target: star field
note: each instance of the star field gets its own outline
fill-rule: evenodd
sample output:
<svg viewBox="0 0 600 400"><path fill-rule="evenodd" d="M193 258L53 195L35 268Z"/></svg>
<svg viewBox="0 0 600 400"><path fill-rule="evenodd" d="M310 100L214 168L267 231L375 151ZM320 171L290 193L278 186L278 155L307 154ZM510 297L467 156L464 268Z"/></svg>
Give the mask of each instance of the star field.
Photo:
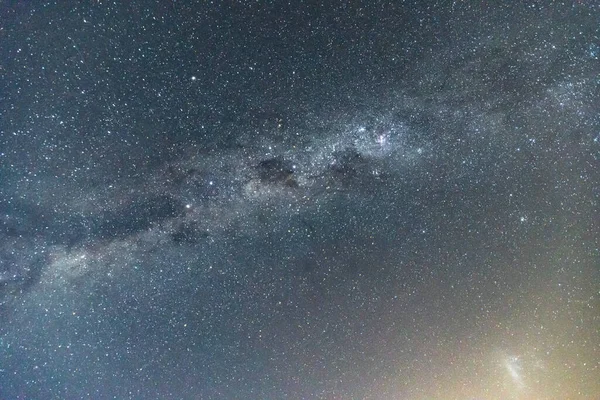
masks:
<svg viewBox="0 0 600 400"><path fill-rule="evenodd" d="M88 5L50 2L3 4L0 12L0 399L367 399L514 400L597 399L600 395L600 116L600 8L591 1L525 2L513 5L456 1L317 4L270 2L99 2Z"/></svg>

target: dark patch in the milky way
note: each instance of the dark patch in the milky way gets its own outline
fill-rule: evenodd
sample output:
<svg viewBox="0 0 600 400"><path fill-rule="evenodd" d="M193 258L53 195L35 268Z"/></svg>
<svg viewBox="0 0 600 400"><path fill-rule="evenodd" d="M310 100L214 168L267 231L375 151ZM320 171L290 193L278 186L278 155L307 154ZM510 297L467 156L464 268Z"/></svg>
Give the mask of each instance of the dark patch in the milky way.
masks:
<svg viewBox="0 0 600 400"><path fill-rule="evenodd" d="M0 228L3 233L12 236L26 236L33 235L40 232L41 228L47 223L47 218L38 208L23 201L12 199L9 201L0 201Z"/></svg>
<svg viewBox="0 0 600 400"><path fill-rule="evenodd" d="M218 178L209 172L201 168L192 167L188 168L183 168L180 166L171 165L166 168L166 175L167 185L173 192L180 193L183 197L192 198L198 201L205 201L217 198L222 194Z"/></svg>
<svg viewBox="0 0 600 400"><path fill-rule="evenodd" d="M197 222L192 221L181 223L171 234L172 241L179 244L191 244L198 243L202 239L209 237L209 233L204 230L201 230Z"/></svg>
<svg viewBox="0 0 600 400"><path fill-rule="evenodd" d="M334 159L329 166L330 171L334 177L339 179L342 183L359 178L362 174L367 166L367 160L353 147L349 147L345 149L334 153L333 155Z"/></svg>
<svg viewBox="0 0 600 400"><path fill-rule="evenodd" d="M257 168L259 177L262 182L274 184L281 183L293 187L298 185L293 178L294 171L292 163L280 157L275 157L260 161Z"/></svg>
<svg viewBox="0 0 600 400"><path fill-rule="evenodd" d="M53 213L48 209L48 225L52 227L51 235L44 235L47 244L62 245L69 247L76 247L96 239L121 239L144 231L168 219L182 215L185 206L179 201L170 196L158 195L153 195L149 197L140 194L136 197L126 200L122 206L109 209L105 209L86 215L79 213Z"/></svg>
<svg viewBox="0 0 600 400"><path fill-rule="evenodd" d="M173 185L181 185L186 181L193 178L198 174L198 170L194 168L190 168L186 170L182 170L177 168L173 166L168 166L166 170L167 171L167 175Z"/></svg>
<svg viewBox="0 0 600 400"><path fill-rule="evenodd" d="M49 218L37 208L23 201L13 200L0 202L0 306L10 303L14 299L32 289L39 281L47 261L45 254L41 251L36 251L37 247L35 243L36 238L42 237Z"/></svg>
<svg viewBox="0 0 600 400"><path fill-rule="evenodd" d="M93 235L103 238L119 238L135 234L146 230L160 222L183 214L184 207L182 203L173 198L168 196L157 196L150 198L138 198L119 209L106 213L99 218L99 222L96 229L94 229Z"/></svg>
<svg viewBox="0 0 600 400"><path fill-rule="evenodd" d="M41 253L31 251L34 246L33 242L27 239L2 235L0 238L1 243L0 248L0 305L7 303L13 298L29 291L40 280L43 269L46 262L46 257Z"/></svg>

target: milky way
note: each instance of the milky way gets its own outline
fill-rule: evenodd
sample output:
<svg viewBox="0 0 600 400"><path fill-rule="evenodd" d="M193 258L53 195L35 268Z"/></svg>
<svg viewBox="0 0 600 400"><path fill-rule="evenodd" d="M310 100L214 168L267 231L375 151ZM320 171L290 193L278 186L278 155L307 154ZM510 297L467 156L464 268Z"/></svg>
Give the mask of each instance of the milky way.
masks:
<svg viewBox="0 0 600 400"><path fill-rule="evenodd" d="M600 280L600 9L591 2L538 2L510 6L441 2L371 2L351 5L215 4L129 2L71 6L51 3L3 5L0 14L0 399L597 399L600 394L599 284Z"/></svg>

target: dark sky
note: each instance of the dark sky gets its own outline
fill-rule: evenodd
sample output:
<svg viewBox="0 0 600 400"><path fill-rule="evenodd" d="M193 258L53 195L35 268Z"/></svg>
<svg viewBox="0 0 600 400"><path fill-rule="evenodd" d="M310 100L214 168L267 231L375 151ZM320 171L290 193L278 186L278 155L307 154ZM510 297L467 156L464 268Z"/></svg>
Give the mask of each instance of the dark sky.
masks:
<svg viewBox="0 0 600 400"><path fill-rule="evenodd" d="M600 8L595 1L521 1L502 6L490 1L307 2L303 1L144 1L82 2L0 1L0 399L151 399L598 400L600 391Z"/></svg>

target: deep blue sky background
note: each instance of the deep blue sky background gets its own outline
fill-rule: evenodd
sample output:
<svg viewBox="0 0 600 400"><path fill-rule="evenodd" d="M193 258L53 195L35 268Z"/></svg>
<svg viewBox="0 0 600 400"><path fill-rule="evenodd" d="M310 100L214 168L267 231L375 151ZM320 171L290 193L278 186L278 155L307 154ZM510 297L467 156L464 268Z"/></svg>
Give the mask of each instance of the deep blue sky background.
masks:
<svg viewBox="0 0 600 400"><path fill-rule="evenodd" d="M598 399L599 392L598 288L600 283L600 9L592 2L527 2L498 6L488 2L361 2L325 4L314 2L132 2L1 2L0 13L0 399Z"/></svg>

